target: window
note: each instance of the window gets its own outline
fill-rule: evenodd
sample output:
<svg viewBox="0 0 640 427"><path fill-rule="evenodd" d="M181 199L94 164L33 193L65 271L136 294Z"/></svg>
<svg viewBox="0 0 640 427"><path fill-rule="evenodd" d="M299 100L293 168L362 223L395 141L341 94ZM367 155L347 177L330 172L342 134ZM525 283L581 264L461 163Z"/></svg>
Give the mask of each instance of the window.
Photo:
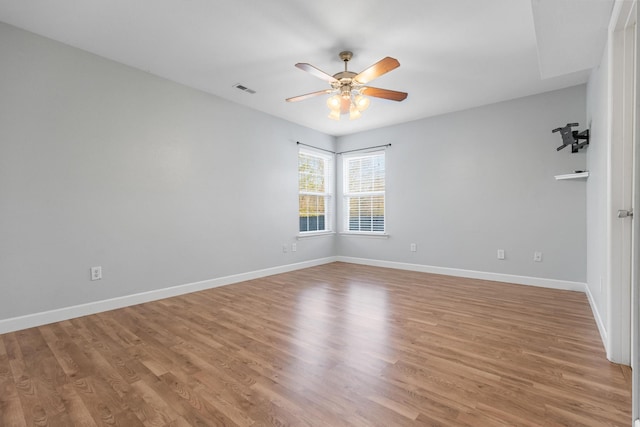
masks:
<svg viewBox="0 0 640 427"><path fill-rule="evenodd" d="M304 233L331 231L331 208L333 192L333 156L319 153L312 150L300 149L298 158L299 184L299 232Z"/></svg>
<svg viewBox="0 0 640 427"><path fill-rule="evenodd" d="M385 152L375 152L362 155L345 156L343 165L344 197L345 229L350 232L364 232L385 233Z"/></svg>

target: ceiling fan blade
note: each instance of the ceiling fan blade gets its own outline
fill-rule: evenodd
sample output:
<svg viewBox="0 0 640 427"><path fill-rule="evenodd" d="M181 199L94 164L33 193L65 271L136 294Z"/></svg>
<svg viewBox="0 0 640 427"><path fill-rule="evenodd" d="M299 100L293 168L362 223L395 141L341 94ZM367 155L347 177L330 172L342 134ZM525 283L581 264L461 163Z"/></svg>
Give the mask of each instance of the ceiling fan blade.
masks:
<svg viewBox="0 0 640 427"><path fill-rule="evenodd" d="M396 68L400 66L400 63L394 58L386 57L374 64L357 75L353 79L362 84L365 84L374 79L379 77Z"/></svg>
<svg viewBox="0 0 640 427"><path fill-rule="evenodd" d="M332 92L332 90L331 89L327 89L325 90L319 91L302 95L289 98L286 99L287 102L294 102L303 100L320 95L328 94Z"/></svg>
<svg viewBox="0 0 640 427"><path fill-rule="evenodd" d="M387 99L395 101L401 101L407 98L408 94L406 92L402 92L372 87L362 87L359 91L363 95Z"/></svg>
<svg viewBox="0 0 640 427"><path fill-rule="evenodd" d="M332 76L307 63L298 63L294 65L300 69L309 73L321 79L330 83L339 81Z"/></svg>

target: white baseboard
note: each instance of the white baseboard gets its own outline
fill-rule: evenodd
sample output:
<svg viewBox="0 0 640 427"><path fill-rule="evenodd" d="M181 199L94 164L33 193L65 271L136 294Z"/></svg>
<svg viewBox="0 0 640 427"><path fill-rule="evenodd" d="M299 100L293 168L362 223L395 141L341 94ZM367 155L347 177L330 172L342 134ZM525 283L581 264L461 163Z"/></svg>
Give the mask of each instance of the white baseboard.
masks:
<svg viewBox="0 0 640 427"><path fill-rule="evenodd" d="M334 256L259 270L145 292L67 307L44 312L0 320L0 333L5 333L42 325L129 306L213 288L240 282L339 261L343 262L445 275L527 285L558 289L586 292L588 297L602 337L606 339L606 331L585 283L477 271L379 260L339 256Z"/></svg>
<svg viewBox="0 0 640 427"><path fill-rule="evenodd" d="M599 312L593 296L588 286L585 286L585 292L587 296L593 315L597 325L604 348L607 349L607 331L605 327Z"/></svg>
<svg viewBox="0 0 640 427"><path fill-rule="evenodd" d="M202 281L129 295L78 305L22 316L0 320L0 333L6 333L56 322L115 309L199 291L278 274L329 263L337 261L335 257L328 257L298 263L290 264Z"/></svg>
<svg viewBox="0 0 640 427"><path fill-rule="evenodd" d="M369 259L341 256L337 256L335 260L343 262L398 269L453 276L518 284L573 291L585 292L586 287L586 283L551 279L487 272L434 266Z"/></svg>

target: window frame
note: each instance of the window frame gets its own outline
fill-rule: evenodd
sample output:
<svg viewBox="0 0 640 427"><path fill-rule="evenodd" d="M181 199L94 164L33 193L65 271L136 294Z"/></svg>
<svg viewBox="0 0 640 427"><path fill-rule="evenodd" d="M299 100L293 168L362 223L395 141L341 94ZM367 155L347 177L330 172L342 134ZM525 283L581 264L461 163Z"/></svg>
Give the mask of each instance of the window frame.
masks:
<svg viewBox="0 0 640 427"><path fill-rule="evenodd" d="M344 154L342 164L342 181L343 185L342 194L342 208L341 212L343 223L343 230L341 234L366 235L375 236L387 236L387 218L386 209L387 205L386 200L386 150L377 150L362 153ZM354 159L375 157L376 156L382 156L384 163L384 190L357 192L350 192L349 161ZM350 216L351 212L350 199L354 197L364 197L375 195L382 196L383 204L383 230L373 230L373 217L372 220L371 230L350 230Z"/></svg>
<svg viewBox="0 0 640 427"><path fill-rule="evenodd" d="M312 148L300 147L298 151L298 236L303 237L334 233L333 228L333 217L335 198L335 155L319 151ZM300 196L304 195L324 197L324 210L325 214L324 221L324 229L320 230L310 230L302 231L300 226L301 212ZM310 191L306 191L301 188L301 164L300 160L302 154L320 159L324 162L324 174L325 192Z"/></svg>

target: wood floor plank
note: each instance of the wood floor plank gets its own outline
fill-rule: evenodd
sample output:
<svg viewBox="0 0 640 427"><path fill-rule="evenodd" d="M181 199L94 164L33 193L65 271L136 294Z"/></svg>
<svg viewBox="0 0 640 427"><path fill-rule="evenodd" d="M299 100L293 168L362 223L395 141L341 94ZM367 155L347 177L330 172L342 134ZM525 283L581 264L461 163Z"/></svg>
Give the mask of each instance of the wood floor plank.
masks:
<svg viewBox="0 0 640 427"><path fill-rule="evenodd" d="M129 399L129 406L132 407L131 402L137 402L134 411L139 419L148 427L152 427L156 426L160 427L170 424L180 418L177 412L173 410L169 404L163 400L161 396L151 387L145 381L141 379L130 385L132 389L128 395Z"/></svg>
<svg viewBox="0 0 640 427"><path fill-rule="evenodd" d="M587 299L582 293L340 263L333 263L6 334L0 336L0 426L46 425L111 426L280 426L454 426L458 427L551 426L627 426L631 424L631 369L608 362Z"/></svg>
<svg viewBox="0 0 640 427"><path fill-rule="evenodd" d="M71 424L76 426L97 427L98 424L96 422L80 397L72 384L66 384L59 388L59 392L62 397Z"/></svg>
<svg viewBox="0 0 640 427"><path fill-rule="evenodd" d="M170 400L180 408L176 409L185 417L187 421L195 425L227 426L236 427L236 423L215 408L204 399L195 391L172 373L170 372L161 376L165 383L173 392Z"/></svg>
<svg viewBox="0 0 640 427"><path fill-rule="evenodd" d="M12 381L5 381L0 386L0 426L26 426L27 424L24 415L24 411L16 388Z"/></svg>

